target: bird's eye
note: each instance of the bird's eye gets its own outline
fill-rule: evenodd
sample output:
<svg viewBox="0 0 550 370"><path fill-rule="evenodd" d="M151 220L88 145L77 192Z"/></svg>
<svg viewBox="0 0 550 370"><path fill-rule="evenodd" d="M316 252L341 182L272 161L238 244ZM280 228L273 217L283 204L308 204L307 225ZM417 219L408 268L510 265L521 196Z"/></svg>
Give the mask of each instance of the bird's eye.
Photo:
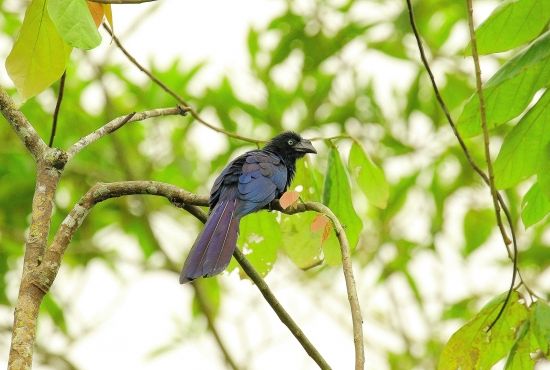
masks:
<svg viewBox="0 0 550 370"><path fill-rule="evenodd" d="M289 139L287 143L289 143L287 144L291 146L294 145L294 140L290 139L290 141Z"/></svg>

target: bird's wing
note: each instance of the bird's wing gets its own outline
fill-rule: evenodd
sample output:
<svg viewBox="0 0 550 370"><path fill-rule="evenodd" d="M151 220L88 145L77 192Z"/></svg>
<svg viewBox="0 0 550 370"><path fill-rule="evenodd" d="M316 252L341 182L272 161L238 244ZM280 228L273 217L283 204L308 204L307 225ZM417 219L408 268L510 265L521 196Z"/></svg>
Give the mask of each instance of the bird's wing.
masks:
<svg viewBox="0 0 550 370"><path fill-rule="evenodd" d="M237 197L241 200L238 213L243 216L262 208L269 203L285 190L287 183L287 170L284 164L279 157L271 153L262 151L255 151L247 153L245 157L240 176L238 178L238 190Z"/></svg>

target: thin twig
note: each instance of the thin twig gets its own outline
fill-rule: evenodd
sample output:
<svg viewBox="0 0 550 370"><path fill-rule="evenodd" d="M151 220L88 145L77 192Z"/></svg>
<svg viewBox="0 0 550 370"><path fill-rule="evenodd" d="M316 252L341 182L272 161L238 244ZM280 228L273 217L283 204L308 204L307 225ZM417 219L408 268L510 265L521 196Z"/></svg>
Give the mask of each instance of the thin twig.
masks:
<svg viewBox="0 0 550 370"><path fill-rule="evenodd" d="M15 132L30 153L33 157L35 161L39 160L44 152L49 148L22 112L17 108L15 103L7 93L0 87L0 111L5 118L12 127Z"/></svg>
<svg viewBox="0 0 550 370"><path fill-rule="evenodd" d="M184 107L177 106L179 107L154 109L137 113L134 112L127 115L116 118L112 120L93 132L82 138L68 149L67 153L70 160L73 157L84 148L102 137L115 131L126 124L126 123L140 121L154 117L174 115L185 115L189 111Z"/></svg>
<svg viewBox="0 0 550 370"><path fill-rule="evenodd" d="M104 28L111 36L116 45L132 64L134 64L138 69L144 73L156 84L163 90L174 98L180 104L189 111L192 117L200 123L217 132L239 140L256 144L263 143L264 141L244 136L231 132L225 130L221 128L217 127L206 121L180 96L155 76L135 59L124 47L106 23L102 23Z"/></svg>
<svg viewBox="0 0 550 370"><path fill-rule="evenodd" d="M498 224L503 225L501 217L500 209L497 195L497 191L494 182L494 175L490 152L490 145L485 106L485 102L482 83L479 59L476 36L473 21L473 11L472 0L466 0L468 11L468 21L472 54L472 58L474 62L476 81L476 89L480 107L481 124L483 133L485 156L488 171L489 181L489 185ZM516 278L517 262L517 248L514 242L513 267L513 273L510 287L507 295L499 312L494 320L488 327L487 331L491 330L503 313L508 303L514 288Z"/></svg>
<svg viewBox="0 0 550 370"><path fill-rule="evenodd" d="M490 186L490 181L487 175L474 161L463 139L458 131L455 123L451 116L447 107L440 93L436 82L425 54L423 46L415 20L411 0L406 0L411 27L417 43L422 62L428 74L434 90L436 98L441 108L444 112L448 122L452 129L453 133L458 141L463 152L473 170L477 173L488 186ZM514 265L514 274L517 272L521 282L531 295L532 292L523 279L520 272L517 267L517 252L518 248L514 224L509 210L501 194L497 191L496 196L501 209L504 211L512 238L511 242L507 234L504 226L501 222L498 226L506 247L507 252ZM510 242L513 247L513 253L509 247Z"/></svg>
<svg viewBox="0 0 550 370"><path fill-rule="evenodd" d="M112 183L98 183L85 194L65 218L54 237L53 242L44 255L43 261L39 268L39 275L44 283L41 288L48 290L55 278L60 267L63 256L74 234L82 223L94 205L107 199L136 194L147 194L165 197L174 204L185 204L191 206L208 206L208 196L202 196L191 193L170 184L152 181L125 181ZM246 260L237 248L234 255L244 270L256 284L270 305L306 351L315 361L322 370L331 368L284 309L280 303L271 292L263 279ZM196 208L193 214L199 214L199 219L204 223L207 218L207 214ZM292 213L302 212L307 210L302 204L287 212ZM345 233L341 233L343 238L345 238Z"/></svg>
<svg viewBox="0 0 550 370"><path fill-rule="evenodd" d="M58 117L62 101L64 92L65 81L66 77L66 71L64 71L60 79L59 89L58 96L53 116L51 132L48 147L52 147L57 128L57 125Z"/></svg>
<svg viewBox="0 0 550 370"><path fill-rule="evenodd" d="M356 287L351 260L349 243L344 229L336 215L326 206L317 202L312 202L298 203L283 210L277 202L270 207L273 209L278 210L286 214L291 214L309 211L314 211L325 215L330 219L334 227L340 245L342 258L342 265L350 307L352 319L353 333L355 352L355 370L363 370L365 361L364 352L364 340L362 326L363 322Z"/></svg>

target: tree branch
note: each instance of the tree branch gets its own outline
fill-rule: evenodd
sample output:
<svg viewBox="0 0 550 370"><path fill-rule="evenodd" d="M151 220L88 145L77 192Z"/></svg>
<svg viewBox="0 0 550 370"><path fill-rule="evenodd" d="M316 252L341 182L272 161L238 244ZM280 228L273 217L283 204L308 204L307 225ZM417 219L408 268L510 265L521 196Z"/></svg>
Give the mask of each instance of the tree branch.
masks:
<svg viewBox="0 0 550 370"><path fill-rule="evenodd" d="M152 181L125 181L110 183L99 183L92 187L80 200L66 217L60 226L49 249L47 250L40 268L41 287L46 290L50 287L56 276L61 264L62 258L74 234L94 205L107 199L136 194L147 194L165 197L173 204L192 210L191 213L203 222L207 220L207 214L195 206L208 206L208 196L202 196L191 193L170 184ZM257 286L275 312L321 369L330 369L330 367L275 297L263 279L248 262L237 247L234 256ZM306 211L303 204L284 212L291 214ZM337 237L345 239L345 233L341 232ZM347 258L349 263L349 252ZM343 230L340 225L339 230Z"/></svg>
<svg viewBox="0 0 550 370"><path fill-rule="evenodd" d="M497 221L498 225L502 228L504 227L502 222L497 192L494 182L494 175L490 151L490 145L484 97L479 59L476 36L473 21L473 11L472 0L466 0L468 11L468 22L472 54L472 58L474 62L476 81L476 91L479 100L481 123L483 134L485 157L488 173L490 190ZM514 242L513 267L513 273L510 287L507 295L499 312L496 317L486 330L489 331L499 319L503 313L511 296L515 284L517 265L517 247Z"/></svg>
<svg viewBox="0 0 550 370"><path fill-rule="evenodd" d="M45 142L41 138L32 125L20 110L16 106L14 102L4 90L0 87L0 110L2 114L11 126L20 139L36 161L40 159L42 155L48 148Z"/></svg>
<svg viewBox="0 0 550 370"><path fill-rule="evenodd" d="M174 115L186 115L188 111L188 108L177 106L179 107L154 109L137 113L134 112L114 119L98 129L84 137L70 147L67 152L69 159L73 158L80 151L87 146L98 140L102 137L115 131L126 124L126 123L140 121L154 117Z"/></svg>
<svg viewBox="0 0 550 370"><path fill-rule="evenodd" d="M180 104L189 111L195 120L209 128L217 132L239 140L256 144L261 144L263 141L233 133L217 127L206 121L179 95L171 89L142 65L125 49L118 38L114 34L110 28L104 22L103 25L104 28L111 36L116 45L132 64L134 64L138 69L144 73L156 84L167 93L173 97Z"/></svg>
<svg viewBox="0 0 550 370"><path fill-rule="evenodd" d="M342 257L342 265L351 312L352 320L355 351L355 369L360 370L364 369L364 342L362 326L363 322L356 287L351 260L349 243L344 229L336 215L326 206L317 202L298 203L286 209L282 209L277 201L276 204L272 205L272 209L278 210L286 214L293 214L308 211L314 211L325 215L330 219L334 227L340 245Z"/></svg>

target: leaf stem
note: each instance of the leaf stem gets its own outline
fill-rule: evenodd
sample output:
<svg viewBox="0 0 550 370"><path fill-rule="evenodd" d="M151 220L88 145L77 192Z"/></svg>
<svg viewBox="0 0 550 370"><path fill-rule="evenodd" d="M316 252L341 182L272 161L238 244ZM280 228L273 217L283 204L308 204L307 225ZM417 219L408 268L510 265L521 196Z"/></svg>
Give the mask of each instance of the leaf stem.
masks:
<svg viewBox="0 0 550 370"><path fill-rule="evenodd" d="M60 79L59 89L58 96L53 116L51 132L48 147L52 147L57 128L57 125L58 117L62 101L64 92L65 81L66 77L66 70L65 70L62 75Z"/></svg>

